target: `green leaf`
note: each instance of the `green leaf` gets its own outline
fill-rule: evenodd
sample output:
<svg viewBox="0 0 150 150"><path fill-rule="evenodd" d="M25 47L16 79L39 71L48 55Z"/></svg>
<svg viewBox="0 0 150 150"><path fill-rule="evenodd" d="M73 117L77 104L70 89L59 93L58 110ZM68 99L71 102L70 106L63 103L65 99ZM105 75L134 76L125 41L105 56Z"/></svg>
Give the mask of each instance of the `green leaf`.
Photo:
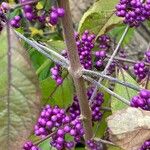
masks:
<svg viewBox="0 0 150 150"><path fill-rule="evenodd" d="M48 59L44 56L38 52L33 48L30 48L29 51L30 55L33 65L37 71L36 72L36 73L39 77L40 80L43 80L50 76L50 69L53 65L54 63L49 59ZM63 41L50 41L48 42L47 43L49 48L51 48L51 49L60 53L61 53L62 50L65 49L65 45ZM29 47L28 45L27 47Z"/></svg>
<svg viewBox="0 0 150 150"><path fill-rule="evenodd" d="M62 53L60 52L66 48L64 41L57 40L55 41L49 41L47 42L48 46L49 47L54 50L60 53Z"/></svg>
<svg viewBox="0 0 150 150"><path fill-rule="evenodd" d="M112 36L116 38L116 42L120 42L119 41L121 37L123 32L125 31L126 25L118 25L120 26L116 26L113 30L112 29L110 33L111 35ZM130 43L133 37L135 29L133 28L129 28L129 29L122 43L122 46L124 46Z"/></svg>
<svg viewBox="0 0 150 150"><path fill-rule="evenodd" d="M30 61L28 55L25 50L21 47L20 43L12 29L10 27L10 34L4 29L1 34L0 39L1 43L0 48L0 66L1 64L0 71L0 141L1 149L5 150L16 149L22 149L22 145L26 139L30 134L34 124L36 122L37 116L39 113L39 94L38 81L34 71L31 66ZM10 41L9 47L7 41Z"/></svg>
<svg viewBox="0 0 150 150"><path fill-rule="evenodd" d="M79 24L78 32L82 33L86 30L88 30L98 35L105 33L108 29L119 23L120 23L121 19L114 14L115 5L117 4L118 0L112 0L114 1L106 0L98 0L98 1L94 3L92 7L84 14Z"/></svg>
<svg viewBox="0 0 150 150"><path fill-rule="evenodd" d="M122 22L121 21L121 20L118 16L117 18L115 14L113 14L107 21L104 26L101 27L99 32L97 36L97 37L101 35L106 33L115 27Z"/></svg>
<svg viewBox="0 0 150 150"><path fill-rule="evenodd" d="M42 99L44 104L47 104L48 103L52 105L57 105L61 107L66 108L72 103L74 90L73 87L72 80L68 77L65 78L62 85L58 86L57 86L55 81L50 77L45 80L41 81L40 84L42 95Z"/></svg>
<svg viewBox="0 0 150 150"><path fill-rule="evenodd" d="M65 136L65 140L68 141L74 141L74 137L69 134L66 134Z"/></svg>
<svg viewBox="0 0 150 150"><path fill-rule="evenodd" d="M104 135L106 131L107 127L107 125L106 118L111 115L111 112L104 112L102 118L100 122L94 124L93 130L94 130L95 137L102 138Z"/></svg>
<svg viewBox="0 0 150 150"><path fill-rule="evenodd" d="M137 95L137 91L133 90L133 89L125 87L125 86L119 84L115 84L114 92L121 96L130 101L130 100L133 96ZM124 81L125 78L125 82L127 82L137 86L139 86L137 82L124 70L121 71L120 70L117 76L118 79L122 81ZM116 110L120 110L124 108L127 108L128 106L122 102L121 102L116 98L112 97L112 98L111 104L112 112L118 111ZM123 76L122 74L123 72Z"/></svg>
<svg viewBox="0 0 150 150"><path fill-rule="evenodd" d="M26 45L24 46L28 49L30 56L30 58L32 62L33 67L34 67L39 78L39 80L43 80L50 76L50 68L53 63L52 61L44 56L40 53L35 50L36 49L29 47L31 46Z"/></svg>
<svg viewBox="0 0 150 150"><path fill-rule="evenodd" d="M39 74L48 66L50 66L51 62L51 61L52 60L49 59L45 60L45 62L37 69L36 74L38 75ZM50 67L48 67L48 68L49 68Z"/></svg>
<svg viewBox="0 0 150 150"><path fill-rule="evenodd" d="M50 139L48 139L44 141L38 146L42 149L40 150L57 150L53 147L51 147L50 143Z"/></svg>

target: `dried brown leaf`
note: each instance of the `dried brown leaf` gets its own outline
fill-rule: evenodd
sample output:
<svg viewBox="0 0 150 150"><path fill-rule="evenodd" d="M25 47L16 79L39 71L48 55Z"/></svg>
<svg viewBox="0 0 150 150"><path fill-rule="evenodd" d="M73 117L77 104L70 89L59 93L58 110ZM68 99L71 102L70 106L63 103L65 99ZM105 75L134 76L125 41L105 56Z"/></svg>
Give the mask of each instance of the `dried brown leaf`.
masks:
<svg viewBox="0 0 150 150"><path fill-rule="evenodd" d="M141 109L133 108L129 107L129 108L119 111L118 111L111 116L107 119L109 129L110 137L111 141L125 150L138 150L143 143L147 140L150 139L150 112Z"/></svg>

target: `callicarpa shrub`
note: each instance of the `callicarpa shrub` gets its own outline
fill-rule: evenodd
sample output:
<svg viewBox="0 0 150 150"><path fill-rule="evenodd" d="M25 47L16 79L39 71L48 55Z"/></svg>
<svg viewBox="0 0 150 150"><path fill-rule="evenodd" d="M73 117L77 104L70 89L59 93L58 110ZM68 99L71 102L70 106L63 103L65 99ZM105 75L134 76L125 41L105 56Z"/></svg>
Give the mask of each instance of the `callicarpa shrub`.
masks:
<svg viewBox="0 0 150 150"><path fill-rule="evenodd" d="M150 136L147 134L142 134L150 128L147 118L142 122L140 116L137 116L137 120L146 126L139 126L135 129L131 127L126 127L125 122L129 122L128 118L132 118L126 111L130 109L143 112L143 119L145 114L149 117L150 113L150 50L148 38L144 41L139 35L144 34L143 29L149 32L150 16L150 0L115 0L111 1L107 0L97 0L86 10L80 22L73 24L72 17L69 0L16 0L18 1L0 2L0 65L0 141L1 149L6 150L14 149L31 150L47 150L51 149L62 150L84 149L93 150L116 150L120 148L127 150L146 150L150 149ZM113 124L116 114L120 116L125 114L126 118L121 118ZM81 9L83 4L76 3L76 8ZM124 145L124 136L129 143ZM140 134L135 137L138 130ZM135 44L135 39L139 41ZM81 8L77 8L78 4ZM140 34L136 34L141 30ZM120 124L117 128L116 124ZM138 138L136 142L134 140Z"/></svg>

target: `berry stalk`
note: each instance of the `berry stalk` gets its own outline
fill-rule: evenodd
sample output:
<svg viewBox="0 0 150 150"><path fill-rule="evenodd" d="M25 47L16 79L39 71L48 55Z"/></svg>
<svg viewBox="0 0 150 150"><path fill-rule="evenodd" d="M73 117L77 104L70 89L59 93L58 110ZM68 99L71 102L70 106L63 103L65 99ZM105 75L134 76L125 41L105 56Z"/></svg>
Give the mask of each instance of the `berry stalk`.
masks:
<svg viewBox="0 0 150 150"><path fill-rule="evenodd" d="M71 18L71 14L69 6L69 1L67 0L59 0L59 7L64 8L65 12L66 12L64 17L62 19L62 24L67 48L68 57L70 62L70 67L69 69L71 74L74 81L75 86L78 99L79 99L79 104L81 111L81 115L83 118L83 123L85 134L85 139L86 141L92 138L93 134L92 129L92 118L91 111L89 107L88 101L86 93L86 89L85 87L84 80L80 74L82 67L80 61L76 44L74 36L73 24Z"/></svg>

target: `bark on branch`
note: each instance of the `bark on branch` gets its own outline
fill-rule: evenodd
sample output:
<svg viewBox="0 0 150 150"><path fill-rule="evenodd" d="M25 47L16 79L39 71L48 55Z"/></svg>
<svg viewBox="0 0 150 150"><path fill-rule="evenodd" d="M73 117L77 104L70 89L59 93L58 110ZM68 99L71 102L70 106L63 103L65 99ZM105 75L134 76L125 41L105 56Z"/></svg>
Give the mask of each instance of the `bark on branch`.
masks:
<svg viewBox="0 0 150 150"><path fill-rule="evenodd" d="M70 72L74 81L74 83L76 90L77 96L78 96L81 113L84 119L83 118L83 123L85 134L85 140L87 140L91 139L93 135L92 128L92 120L91 111L89 106L87 97L86 92L85 83L84 85L84 80L80 74L81 72L82 74L82 67L80 63L78 52L74 36L73 24L72 22L70 9L69 4L69 0L58 0L59 6L65 9L65 15L62 19L62 23L64 34L65 40L67 47L68 59L69 57L70 65L69 72Z"/></svg>

